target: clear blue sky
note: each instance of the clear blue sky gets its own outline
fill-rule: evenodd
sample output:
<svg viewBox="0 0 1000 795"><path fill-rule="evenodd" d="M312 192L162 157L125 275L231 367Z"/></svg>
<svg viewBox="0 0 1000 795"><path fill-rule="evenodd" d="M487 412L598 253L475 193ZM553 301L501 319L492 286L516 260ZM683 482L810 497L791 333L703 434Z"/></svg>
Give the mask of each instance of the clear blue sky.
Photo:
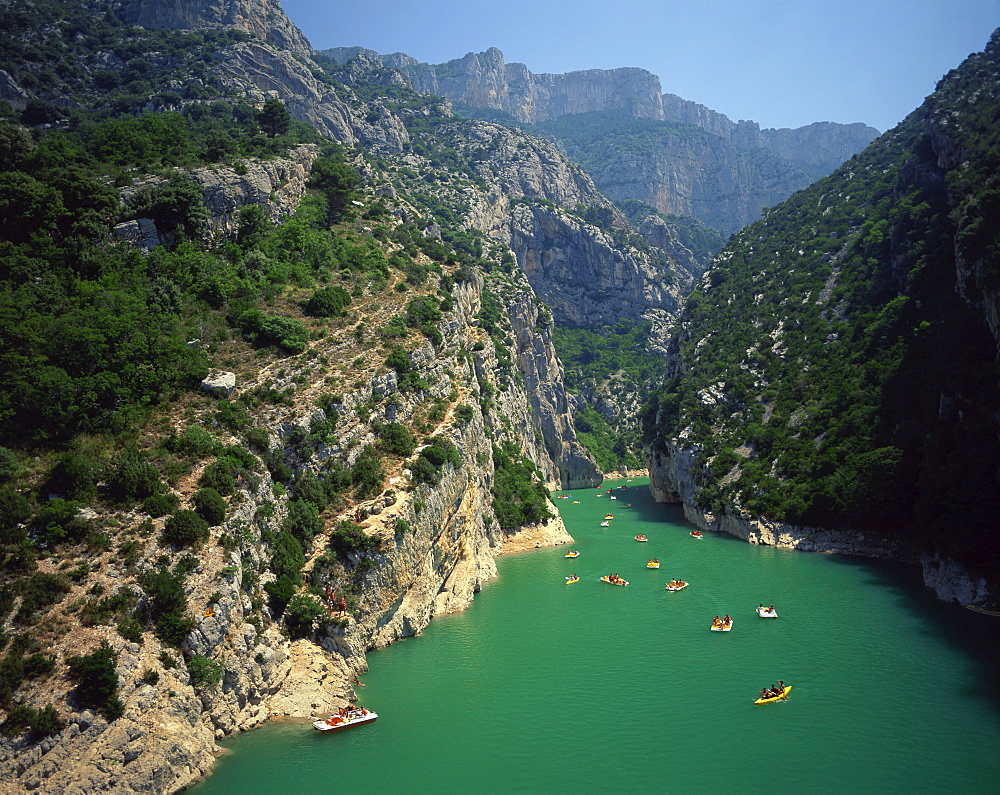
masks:
<svg viewBox="0 0 1000 795"><path fill-rule="evenodd" d="M533 72L562 73L581 69L637 66L659 75L663 90L704 105L735 119L751 119L766 127L796 127L816 121L865 122L883 131L895 125L931 92L939 78L973 52L981 51L1000 22L1000 0L280 0L283 9L317 49L358 45L384 53L404 52L424 62L439 63L496 45L509 62L522 62Z"/></svg>

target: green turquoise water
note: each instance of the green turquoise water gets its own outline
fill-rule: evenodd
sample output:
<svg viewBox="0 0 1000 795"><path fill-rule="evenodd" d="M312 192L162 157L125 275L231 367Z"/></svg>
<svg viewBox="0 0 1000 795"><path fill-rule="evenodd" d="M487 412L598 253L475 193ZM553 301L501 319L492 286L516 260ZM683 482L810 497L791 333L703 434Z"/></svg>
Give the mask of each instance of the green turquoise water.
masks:
<svg viewBox="0 0 1000 795"><path fill-rule="evenodd" d="M499 558L499 575L462 614L435 619L422 635L370 655L358 702L380 713L376 723L325 736L302 723L275 723L233 739L211 778L192 789L197 793L311 793L344 789L367 792L559 791L836 793L877 792L1000 792L1000 620L938 603L920 586L917 571L865 561L761 547L714 535L695 541L678 508L653 504L643 481L635 480L612 501L591 488L556 501L582 556L566 560L564 546ZM752 706L759 688L779 678L795 688L787 702ZM731 633L709 632L712 617L727 612L735 619ZM760 602L776 606L778 620L761 620L754 610ZM615 571L631 582L627 588L603 584L598 578ZM673 576L692 583L683 591L669 594L663 587ZM607 510L615 515L608 529L598 526ZM659 571L645 568L650 556L662 561ZM567 586L564 577L575 572L582 580ZM633 540L642 531L648 543Z"/></svg>

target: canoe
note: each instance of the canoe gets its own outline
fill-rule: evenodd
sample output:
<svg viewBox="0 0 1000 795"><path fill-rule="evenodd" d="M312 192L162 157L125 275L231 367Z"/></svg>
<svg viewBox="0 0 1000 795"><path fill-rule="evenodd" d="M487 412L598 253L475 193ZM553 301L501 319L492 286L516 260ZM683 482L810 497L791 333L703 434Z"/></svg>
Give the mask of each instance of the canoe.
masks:
<svg viewBox="0 0 1000 795"><path fill-rule="evenodd" d="M792 685L786 685L783 690L781 695L768 698L758 698L753 703L757 705L772 703L778 701L787 699L788 695L792 689Z"/></svg>
<svg viewBox="0 0 1000 795"><path fill-rule="evenodd" d="M1000 616L1000 611L995 611L989 610L975 606L971 604L966 604L963 606L967 609L981 614L993 616Z"/></svg>
<svg viewBox="0 0 1000 795"><path fill-rule="evenodd" d="M603 582L614 585L623 586L627 586L630 582L622 580L618 581L611 580L609 576L604 576L599 579Z"/></svg>
<svg viewBox="0 0 1000 795"><path fill-rule="evenodd" d="M579 581L579 576L567 576L566 579L566 584L572 584Z"/></svg>

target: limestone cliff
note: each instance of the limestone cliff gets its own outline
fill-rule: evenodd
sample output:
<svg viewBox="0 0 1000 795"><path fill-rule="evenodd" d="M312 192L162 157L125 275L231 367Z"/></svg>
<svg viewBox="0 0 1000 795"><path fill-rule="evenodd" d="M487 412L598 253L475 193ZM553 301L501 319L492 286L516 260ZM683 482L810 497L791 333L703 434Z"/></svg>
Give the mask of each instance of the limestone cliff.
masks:
<svg viewBox="0 0 1000 795"><path fill-rule="evenodd" d="M439 65L423 64L404 54L384 55L356 47L323 50L322 55L342 64L360 58L405 72L415 90L447 97L475 114L477 109L489 109L524 125L532 125L562 143L571 157L584 164L600 190L613 200L640 200L665 213L691 216L728 234L759 218L762 209L773 205L830 171L868 144L879 132L863 124L818 123L797 129L763 130L753 121L732 122L726 116L671 94L662 94L658 77L643 69L585 70L560 75L531 73L524 64L507 63L496 47ZM570 116L584 120L598 118L663 122L656 132L656 142L637 153L629 137L618 138L612 133L596 140L588 136L585 144L545 123ZM647 136L651 129L644 125L637 132Z"/></svg>
<svg viewBox="0 0 1000 795"><path fill-rule="evenodd" d="M756 122L744 120L734 122L724 115L692 101L668 93L663 95L663 117L665 121L701 128L728 141L738 150L746 152L766 147L780 158L807 175L812 180L829 173L850 157L860 151L879 135L879 131L862 123L840 124L829 122L818 122L798 128L762 129Z"/></svg>
<svg viewBox="0 0 1000 795"><path fill-rule="evenodd" d="M180 30L235 29L250 34L279 48L299 56L308 57L313 50L304 35L285 15L276 0L165 0L127 0L123 3L119 1L119 14L124 21L151 30L168 28Z"/></svg>
<svg viewBox="0 0 1000 795"><path fill-rule="evenodd" d="M277 223L289 217L294 211L305 192L309 170L318 153L318 146L303 144L282 157L271 160L251 160L240 163L241 168L221 167L195 169L189 173L202 187L204 203L209 214L206 243L233 237L237 231L240 209L249 205L258 205L266 209L271 223ZM173 242L170 233L158 229L152 219L140 218L115 225L115 234L146 251L156 246ZM154 189L165 181L155 176L122 190L123 205L127 208L139 190Z"/></svg>
<svg viewBox="0 0 1000 795"><path fill-rule="evenodd" d="M501 50L492 48L435 66L426 65L402 54L383 56L361 48L333 48L320 52L336 60L346 60L361 54L378 57L383 64L400 69L409 76L414 88L420 92L437 94L478 107L499 110L522 122L530 124L568 114L593 111L618 110L637 117L662 118L659 79L644 69L630 67L608 70L584 70L563 74L534 74L522 63L506 63Z"/></svg>

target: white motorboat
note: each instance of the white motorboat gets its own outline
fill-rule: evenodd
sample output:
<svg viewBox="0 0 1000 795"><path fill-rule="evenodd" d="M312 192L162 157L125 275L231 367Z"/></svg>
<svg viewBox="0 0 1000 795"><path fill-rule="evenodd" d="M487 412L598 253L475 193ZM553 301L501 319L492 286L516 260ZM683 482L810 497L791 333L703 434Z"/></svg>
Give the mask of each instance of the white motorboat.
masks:
<svg viewBox="0 0 1000 795"><path fill-rule="evenodd" d="M358 725L375 721L378 717L376 713L360 707L349 706L325 719L318 720L313 723L313 727L322 732L336 731Z"/></svg>

